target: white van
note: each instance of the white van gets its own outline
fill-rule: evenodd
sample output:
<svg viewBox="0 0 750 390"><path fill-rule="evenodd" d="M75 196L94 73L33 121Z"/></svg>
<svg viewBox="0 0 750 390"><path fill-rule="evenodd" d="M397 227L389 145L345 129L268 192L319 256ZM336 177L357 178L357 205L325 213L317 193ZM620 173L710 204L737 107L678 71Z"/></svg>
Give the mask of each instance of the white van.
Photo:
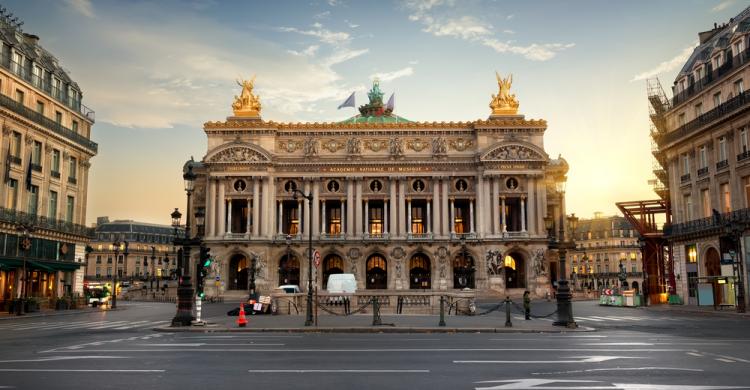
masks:
<svg viewBox="0 0 750 390"><path fill-rule="evenodd" d="M355 293L357 287L356 280L354 274L348 273L343 273L341 274L333 274L329 276L327 284L327 291L330 293Z"/></svg>

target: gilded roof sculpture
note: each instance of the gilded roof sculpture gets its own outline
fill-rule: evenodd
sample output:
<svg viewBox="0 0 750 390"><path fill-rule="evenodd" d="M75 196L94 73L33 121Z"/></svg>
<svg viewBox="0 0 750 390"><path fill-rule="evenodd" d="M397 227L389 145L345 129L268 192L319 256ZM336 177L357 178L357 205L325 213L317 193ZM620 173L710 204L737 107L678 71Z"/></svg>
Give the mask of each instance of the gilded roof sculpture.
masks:
<svg viewBox="0 0 750 390"><path fill-rule="evenodd" d="M499 91L497 95L492 94L492 100L489 105L492 110L492 116L499 115L516 115L518 111L519 103L514 94L509 93L512 83L512 74L509 74L507 78L502 78L496 71L496 76L498 84L498 89Z"/></svg>
<svg viewBox="0 0 750 390"><path fill-rule="evenodd" d="M259 96L252 93L256 76L255 75L249 80L237 80L237 84L242 87L242 90L240 96L235 96L232 106L234 113L236 117L256 118L260 118L261 105Z"/></svg>

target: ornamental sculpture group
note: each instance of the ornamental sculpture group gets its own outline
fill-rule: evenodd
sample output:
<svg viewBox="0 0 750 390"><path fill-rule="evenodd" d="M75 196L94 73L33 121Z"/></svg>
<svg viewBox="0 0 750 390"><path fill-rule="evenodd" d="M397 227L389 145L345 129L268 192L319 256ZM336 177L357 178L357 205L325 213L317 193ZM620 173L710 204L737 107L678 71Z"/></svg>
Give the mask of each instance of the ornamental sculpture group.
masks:
<svg viewBox="0 0 750 390"><path fill-rule="evenodd" d="M496 71L496 76L498 84L498 95L492 95L492 100L489 105L492 110L492 116L499 115L516 115L518 111L519 103L516 98L515 95L510 93L510 89L512 84L512 75L510 75L506 78L502 78Z"/></svg>

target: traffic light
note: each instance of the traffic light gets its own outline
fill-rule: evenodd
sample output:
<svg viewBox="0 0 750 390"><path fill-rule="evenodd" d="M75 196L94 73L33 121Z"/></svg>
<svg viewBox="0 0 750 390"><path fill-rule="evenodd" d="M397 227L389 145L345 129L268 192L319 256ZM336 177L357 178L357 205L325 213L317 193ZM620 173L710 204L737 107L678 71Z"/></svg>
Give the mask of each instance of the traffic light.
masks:
<svg viewBox="0 0 750 390"><path fill-rule="evenodd" d="M196 295L200 298L202 298L205 296L204 287L204 280L208 275L210 266L213 260L210 256L210 248L201 245L200 250L200 254L199 261L197 265Z"/></svg>
<svg viewBox="0 0 750 390"><path fill-rule="evenodd" d="M213 260L210 256L210 248L206 247L201 247L201 252L200 257L202 264L204 268L210 267L210 266L213 261Z"/></svg>

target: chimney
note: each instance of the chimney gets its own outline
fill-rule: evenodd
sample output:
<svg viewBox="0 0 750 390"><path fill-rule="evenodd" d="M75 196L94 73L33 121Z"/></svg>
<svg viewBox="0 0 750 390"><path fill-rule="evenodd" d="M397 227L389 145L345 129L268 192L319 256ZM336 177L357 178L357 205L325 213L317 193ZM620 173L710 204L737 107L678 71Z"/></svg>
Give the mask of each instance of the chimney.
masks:
<svg viewBox="0 0 750 390"><path fill-rule="evenodd" d="M24 39L26 43L33 45L37 45L39 41L39 37L36 35L25 33L24 34Z"/></svg>

